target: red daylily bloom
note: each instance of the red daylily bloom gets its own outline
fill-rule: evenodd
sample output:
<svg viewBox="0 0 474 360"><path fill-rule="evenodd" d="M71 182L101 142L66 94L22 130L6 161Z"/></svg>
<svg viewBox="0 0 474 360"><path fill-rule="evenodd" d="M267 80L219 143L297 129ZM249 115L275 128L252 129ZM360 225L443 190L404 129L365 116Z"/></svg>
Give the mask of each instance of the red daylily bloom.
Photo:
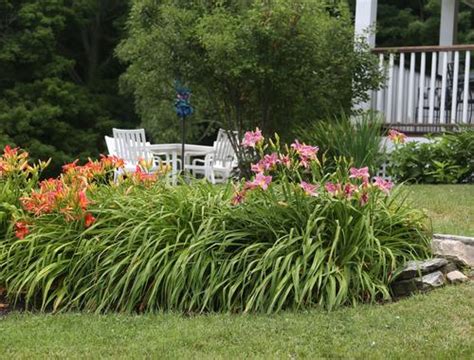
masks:
<svg viewBox="0 0 474 360"><path fill-rule="evenodd" d="M22 221L17 221L15 224L15 236L19 239L24 239L24 238L29 232L28 224L26 222Z"/></svg>

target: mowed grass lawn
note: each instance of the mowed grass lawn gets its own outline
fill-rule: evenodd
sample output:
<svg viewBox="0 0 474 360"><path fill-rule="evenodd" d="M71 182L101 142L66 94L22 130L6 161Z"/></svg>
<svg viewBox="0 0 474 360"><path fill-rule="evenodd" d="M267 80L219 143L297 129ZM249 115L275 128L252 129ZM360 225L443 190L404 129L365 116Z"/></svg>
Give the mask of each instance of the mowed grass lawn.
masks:
<svg viewBox="0 0 474 360"><path fill-rule="evenodd" d="M366 305L353 308L341 308L329 313L318 309L307 312L289 312L273 315L241 315L217 314L193 316L186 316L179 314L164 314L133 316L118 314L101 315L83 314L29 314L13 313L0 317L0 358L10 359L53 358L111 358L134 359L151 358L162 359L201 358L218 359L273 358L284 359L317 358L418 359L472 359L474 352L474 282L458 286L451 286L423 295L419 295L394 303L383 305ZM416 186L404 187L415 207L425 209L432 218L435 232L468 235L474 235L474 186L463 185L443 186Z"/></svg>
<svg viewBox="0 0 474 360"><path fill-rule="evenodd" d="M439 233L474 236L474 185L411 185L405 187L413 206L420 209L425 209L432 221L433 229L435 233Z"/></svg>
<svg viewBox="0 0 474 360"><path fill-rule="evenodd" d="M205 315L190 317L177 314L149 315L142 316L69 314L46 315L11 314L0 319L0 357L8 359L55 358L74 358L169 359L192 358L226 359L267 358L289 359L308 358L415 359L471 359L474 352L474 283L447 287L425 295L419 295L391 304L343 308L329 313L318 310L270 315Z"/></svg>

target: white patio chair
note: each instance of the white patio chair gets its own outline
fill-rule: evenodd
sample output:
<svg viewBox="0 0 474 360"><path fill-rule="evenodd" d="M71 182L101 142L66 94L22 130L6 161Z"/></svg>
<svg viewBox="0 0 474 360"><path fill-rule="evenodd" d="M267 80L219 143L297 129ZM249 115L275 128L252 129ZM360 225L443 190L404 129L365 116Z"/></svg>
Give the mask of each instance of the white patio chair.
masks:
<svg viewBox="0 0 474 360"><path fill-rule="evenodd" d="M212 183L225 182L231 175L231 173L237 164L237 159L231 142L226 131L220 128L217 137L217 138L213 145L214 149L212 153L207 154L204 159L197 159L193 160L192 164L185 167L186 169L190 170L195 174L203 174L206 179Z"/></svg>
<svg viewBox="0 0 474 360"><path fill-rule="evenodd" d="M106 136L105 139L109 154L114 155L124 160L125 165L123 169L127 172L135 172L140 159L147 161L152 161L152 165L151 172L156 171L159 167L160 163L170 164L170 160L168 154L164 154L154 153L149 150L150 143L146 141L144 129L118 129L114 128L113 131L114 137L112 138ZM164 161L160 156L165 156Z"/></svg>
<svg viewBox="0 0 474 360"><path fill-rule="evenodd" d="M104 136L108 153L108 155L115 156L117 156L117 153L115 147L115 142L114 138L109 136Z"/></svg>

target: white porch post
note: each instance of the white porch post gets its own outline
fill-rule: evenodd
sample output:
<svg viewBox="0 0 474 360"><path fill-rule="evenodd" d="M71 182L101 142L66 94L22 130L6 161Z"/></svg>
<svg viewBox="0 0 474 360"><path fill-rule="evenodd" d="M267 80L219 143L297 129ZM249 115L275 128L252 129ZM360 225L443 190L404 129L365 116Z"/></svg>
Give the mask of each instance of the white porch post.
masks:
<svg viewBox="0 0 474 360"><path fill-rule="evenodd" d="M457 18L458 12L459 0L441 0L441 17L440 22L439 41L439 45L444 46L442 45L448 46L456 44L457 32Z"/></svg>
<svg viewBox="0 0 474 360"><path fill-rule="evenodd" d="M377 0L356 0L355 23L355 37L357 38L361 37L365 38L371 49L375 47L375 29L377 13ZM371 108L371 104L370 99L368 102L355 105L355 110L368 110ZM370 91L371 95L374 96L374 92Z"/></svg>
<svg viewBox="0 0 474 360"><path fill-rule="evenodd" d="M377 11L377 0L356 0L355 25L355 35L365 37L371 48L375 47L375 30Z"/></svg>

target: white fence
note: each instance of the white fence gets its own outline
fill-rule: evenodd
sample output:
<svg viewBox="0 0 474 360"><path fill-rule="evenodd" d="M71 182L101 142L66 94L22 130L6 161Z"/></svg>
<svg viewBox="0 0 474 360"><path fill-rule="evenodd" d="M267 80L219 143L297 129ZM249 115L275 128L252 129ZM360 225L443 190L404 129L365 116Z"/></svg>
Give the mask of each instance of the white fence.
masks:
<svg viewBox="0 0 474 360"><path fill-rule="evenodd" d="M428 124L474 124L474 69L472 56L474 51L474 45L457 45L448 47L414 47L392 48L377 48L373 50L379 57L379 65L386 75L386 80L382 89L373 92L371 100L371 108L384 114L386 123L393 124L419 125Z"/></svg>

